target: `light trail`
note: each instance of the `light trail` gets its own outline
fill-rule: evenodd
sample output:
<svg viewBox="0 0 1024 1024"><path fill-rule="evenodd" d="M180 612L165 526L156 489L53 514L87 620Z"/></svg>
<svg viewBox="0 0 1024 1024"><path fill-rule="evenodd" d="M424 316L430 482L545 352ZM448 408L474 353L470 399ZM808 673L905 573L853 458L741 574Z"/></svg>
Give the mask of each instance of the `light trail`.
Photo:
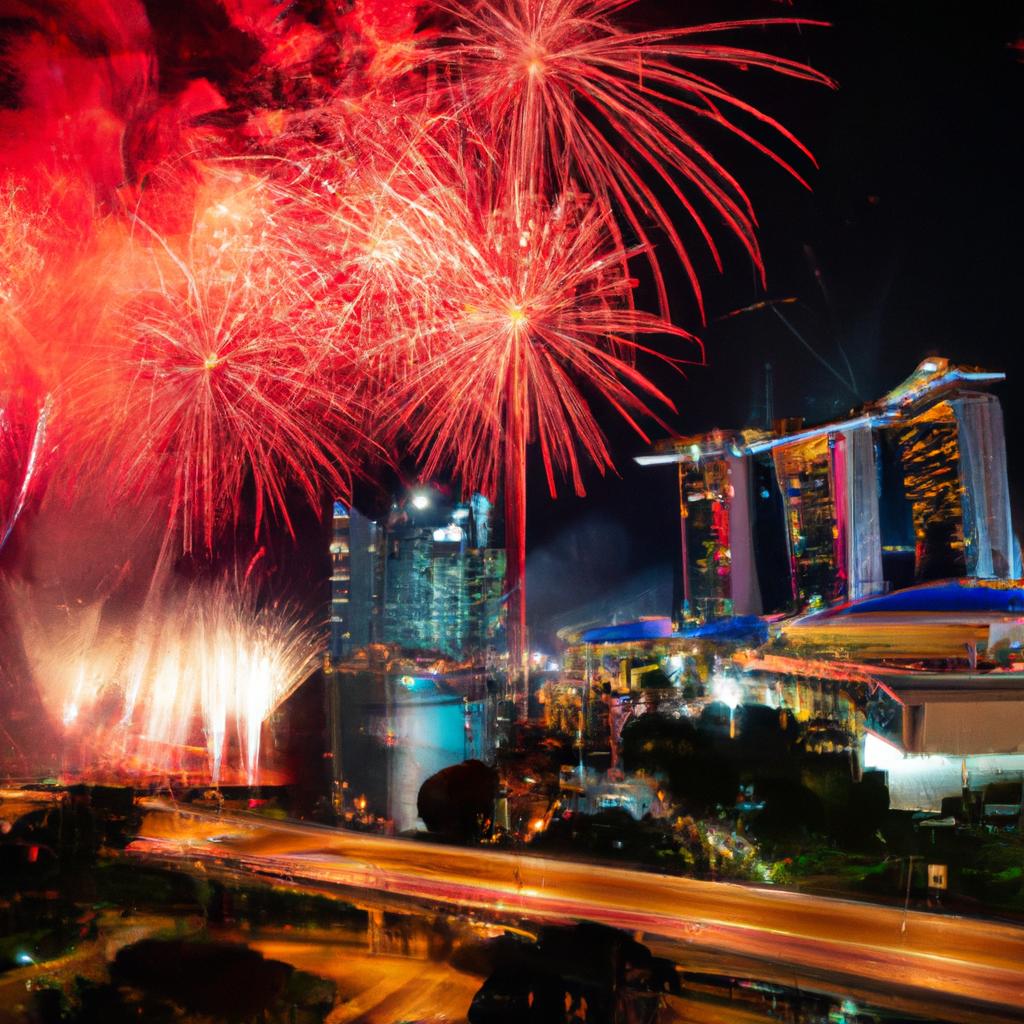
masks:
<svg viewBox="0 0 1024 1024"><path fill-rule="evenodd" d="M293 823L262 821L252 816L210 814L149 800L142 834L128 850L138 856L235 869L252 875L331 887L364 900L401 898L532 920L592 920L697 949L785 965L866 988L945 1004L947 1012L997 1020L1024 1018L1024 929L993 922L817 897L773 889L709 882L596 865L410 842Z"/></svg>

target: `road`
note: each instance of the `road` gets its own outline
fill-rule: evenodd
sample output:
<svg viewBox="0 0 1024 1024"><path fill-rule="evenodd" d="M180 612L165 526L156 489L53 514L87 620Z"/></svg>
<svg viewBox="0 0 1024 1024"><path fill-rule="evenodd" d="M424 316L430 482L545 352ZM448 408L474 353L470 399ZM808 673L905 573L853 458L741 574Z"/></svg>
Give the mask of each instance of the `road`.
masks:
<svg viewBox="0 0 1024 1024"><path fill-rule="evenodd" d="M443 963L392 956L369 955L353 943L339 942L335 936L323 936L314 941L291 935L258 935L254 938L251 934L238 937L268 958L284 961L298 968L332 980L337 986L339 1001L328 1017L328 1024L393 1024L397 1021L423 1021L432 1024L454 1024L465 1021L467 1010L482 979L455 970Z"/></svg>
<svg viewBox="0 0 1024 1024"><path fill-rule="evenodd" d="M414 842L237 814L223 814L147 800L143 829L128 851L136 855L214 863L262 876L337 887L354 902L398 898L497 913L510 919L595 921L694 950L756 959L858 987L963 1009L960 1019L1024 1019L1024 928L954 916L923 913L764 888L708 882L576 862Z"/></svg>
<svg viewBox="0 0 1024 1024"><path fill-rule="evenodd" d="M202 918L169 914L143 914L110 907L97 915L97 937L80 941L64 956L6 971L0 978L0 1024L22 1024L39 1019L33 1007L33 991L57 987L73 994L84 978L97 985L109 981L109 962L121 947L147 938L174 935L242 943L266 956L332 981L336 987L335 1003L325 1024L393 1024L397 1021L415 1021L424 1024L466 1024L468 1009L484 978L452 967L449 963L416 957L367 952L365 934L344 928L319 931L258 927L212 926ZM658 1024L776 1024L780 1018L765 1000L734 1001L735 993L727 989L667 997ZM805 1020L803 1015L785 1019Z"/></svg>

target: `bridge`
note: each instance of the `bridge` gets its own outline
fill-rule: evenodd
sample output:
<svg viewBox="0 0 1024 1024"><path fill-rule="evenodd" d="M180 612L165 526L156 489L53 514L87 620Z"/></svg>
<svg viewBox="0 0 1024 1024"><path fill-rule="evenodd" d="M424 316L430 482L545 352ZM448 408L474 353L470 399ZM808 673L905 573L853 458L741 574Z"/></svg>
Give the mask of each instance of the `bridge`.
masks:
<svg viewBox="0 0 1024 1024"><path fill-rule="evenodd" d="M1024 928L983 920L814 896L773 888L704 881L580 862L410 841L235 813L220 813L148 799L141 834L128 848L129 855L227 874L325 890L370 911L439 909L508 923L594 921L638 934L663 956L713 959L721 972L738 963L762 965L762 975L829 988L839 985L874 1003L960 1022L1024 1020Z"/></svg>

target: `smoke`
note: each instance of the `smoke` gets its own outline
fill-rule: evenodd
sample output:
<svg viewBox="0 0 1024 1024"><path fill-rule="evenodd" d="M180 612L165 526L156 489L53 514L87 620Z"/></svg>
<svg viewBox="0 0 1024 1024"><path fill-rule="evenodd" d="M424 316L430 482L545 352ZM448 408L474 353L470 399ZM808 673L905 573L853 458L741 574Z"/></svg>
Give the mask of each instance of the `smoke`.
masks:
<svg viewBox="0 0 1024 1024"><path fill-rule="evenodd" d="M597 513L591 513L555 535L546 543L530 551L527 575L530 598L531 628L534 645L551 650L557 646L556 633L561 629L631 621L643 616L672 614L672 569L670 560L661 558L656 566L637 571L638 553L634 535L622 522Z"/></svg>

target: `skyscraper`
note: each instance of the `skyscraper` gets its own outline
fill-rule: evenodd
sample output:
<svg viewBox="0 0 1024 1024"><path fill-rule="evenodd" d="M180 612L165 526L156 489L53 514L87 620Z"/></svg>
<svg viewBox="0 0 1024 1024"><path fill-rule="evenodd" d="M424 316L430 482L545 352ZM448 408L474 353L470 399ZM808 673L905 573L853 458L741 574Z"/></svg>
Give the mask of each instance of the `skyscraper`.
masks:
<svg viewBox="0 0 1024 1024"><path fill-rule="evenodd" d="M376 640L379 629L381 573L380 545L381 527L341 501L335 501L333 509L333 534L330 549L332 565L331 583L330 654L332 659L341 659L351 651Z"/></svg>
<svg viewBox="0 0 1024 1024"><path fill-rule="evenodd" d="M394 503L383 526L339 502L335 504L332 568L331 658L339 659L370 642L391 643L410 650L436 651L456 659L480 657L504 644L504 608L502 600L505 570L505 550L493 546L494 530L491 502L477 493L466 502L454 502L438 488L416 488Z"/></svg>
<svg viewBox="0 0 1024 1024"><path fill-rule="evenodd" d="M982 389L1003 380L1004 374L956 365L932 356L894 390L841 420L808 427L800 421L780 421L775 430L714 431L700 436L671 438L636 460L645 465L678 463L682 546L683 619L699 621L770 612L788 612L872 596L917 582L948 578L1017 579L1021 573L1020 553L1013 530L1001 407L997 398ZM778 552L784 545L786 565L779 566Z"/></svg>

